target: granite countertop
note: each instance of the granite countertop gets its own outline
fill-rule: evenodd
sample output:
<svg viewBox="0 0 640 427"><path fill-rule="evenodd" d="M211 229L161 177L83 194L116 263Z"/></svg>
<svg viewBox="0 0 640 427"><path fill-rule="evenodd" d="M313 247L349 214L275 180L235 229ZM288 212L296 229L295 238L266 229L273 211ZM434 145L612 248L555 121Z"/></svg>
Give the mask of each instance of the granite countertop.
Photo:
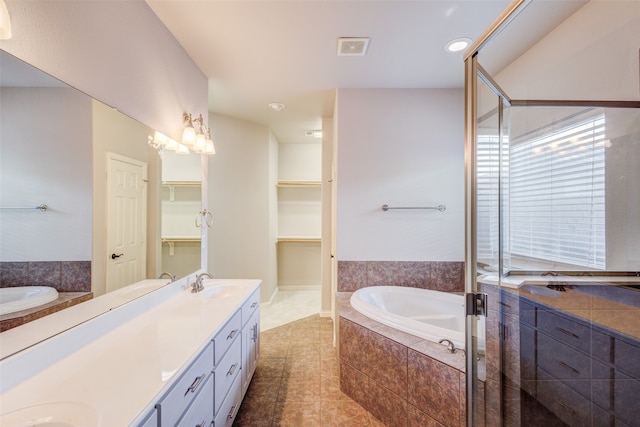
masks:
<svg viewBox="0 0 640 427"><path fill-rule="evenodd" d="M500 287L505 293L541 304L553 309L568 313L578 318L610 330L617 331L635 339L640 339L640 290L631 287L635 285L640 286L640 280L636 277L574 277L570 276L546 277L515 276L519 278L519 286L515 287L504 286ZM480 280L484 283L495 284L488 281Z"/></svg>

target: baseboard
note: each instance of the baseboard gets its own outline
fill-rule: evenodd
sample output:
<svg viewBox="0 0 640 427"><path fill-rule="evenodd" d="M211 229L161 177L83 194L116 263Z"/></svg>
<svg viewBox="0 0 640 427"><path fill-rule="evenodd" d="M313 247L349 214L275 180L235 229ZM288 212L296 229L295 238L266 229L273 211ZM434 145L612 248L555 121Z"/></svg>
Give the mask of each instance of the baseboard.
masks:
<svg viewBox="0 0 640 427"><path fill-rule="evenodd" d="M280 285L276 288L280 291L299 291L310 290L317 291L321 289L321 285Z"/></svg>
<svg viewBox="0 0 640 427"><path fill-rule="evenodd" d="M269 301L261 303L260 302L260 307L263 308L267 308L271 306L277 294L279 289L277 287L276 289L271 296L269 300Z"/></svg>
<svg viewBox="0 0 640 427"><path fill-rule="evenodd" d="M332 317L331 311L330 310L328 311L320 311L319 316L322 317Z"/></svg>

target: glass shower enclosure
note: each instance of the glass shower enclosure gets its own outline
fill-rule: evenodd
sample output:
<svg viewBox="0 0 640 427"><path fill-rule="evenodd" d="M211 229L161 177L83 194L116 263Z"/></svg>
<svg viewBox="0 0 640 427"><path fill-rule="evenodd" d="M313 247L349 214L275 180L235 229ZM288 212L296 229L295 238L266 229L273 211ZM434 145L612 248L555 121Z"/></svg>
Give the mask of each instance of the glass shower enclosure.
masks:
<svg viewBox="0 0 640 427"><path fill-rule="evenodd" d="M485 343L479 341L478 316L468 316L468 348L472 349L467 365L467 425L506 426L640 426L640 196L640 1L514 1L466 54L466 277L467 293L487 295Z"/></svg>

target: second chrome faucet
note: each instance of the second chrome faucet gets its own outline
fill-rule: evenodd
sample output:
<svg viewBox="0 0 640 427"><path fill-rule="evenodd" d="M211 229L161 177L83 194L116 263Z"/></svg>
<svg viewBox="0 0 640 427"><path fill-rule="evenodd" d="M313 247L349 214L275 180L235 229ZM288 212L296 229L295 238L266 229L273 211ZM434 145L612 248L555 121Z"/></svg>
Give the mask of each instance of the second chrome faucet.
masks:
<svg viewBox="0 0 640 427"><path fill-rule="evenodd" d="M214 278L212 274L207 272L203 272L197 276L195 281L192 285L191 293L196 293L201 291L205 288L204 287L203 283L204 277L209 277L207 278L212 279Z"/></svg>

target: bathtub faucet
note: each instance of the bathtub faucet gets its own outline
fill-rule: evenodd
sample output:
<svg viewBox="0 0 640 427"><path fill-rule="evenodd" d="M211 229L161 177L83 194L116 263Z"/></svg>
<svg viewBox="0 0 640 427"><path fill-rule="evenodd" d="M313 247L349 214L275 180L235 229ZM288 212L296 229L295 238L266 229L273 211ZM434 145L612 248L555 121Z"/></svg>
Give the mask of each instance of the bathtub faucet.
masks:
<svg viewBox="0 0 640 427"><path fill-rule="evenodd" d="M447 345L448 352L453 354L456 353L457 349L455 347L454 343L448 339L443 339L439 340L439 342L440 344L447 343L446 345Z"/></svg>
<svg viewBox="0 0 640 427"><path fill-rule="evenodd" d="M194 293L200 292L204 289L203 280L205 276L209 278L209 279L213 279L214 278L212 274L207 272L202 272L204 273L199 274L196 279L194 283L192 284L192 288L191 292Z"/></svg>

